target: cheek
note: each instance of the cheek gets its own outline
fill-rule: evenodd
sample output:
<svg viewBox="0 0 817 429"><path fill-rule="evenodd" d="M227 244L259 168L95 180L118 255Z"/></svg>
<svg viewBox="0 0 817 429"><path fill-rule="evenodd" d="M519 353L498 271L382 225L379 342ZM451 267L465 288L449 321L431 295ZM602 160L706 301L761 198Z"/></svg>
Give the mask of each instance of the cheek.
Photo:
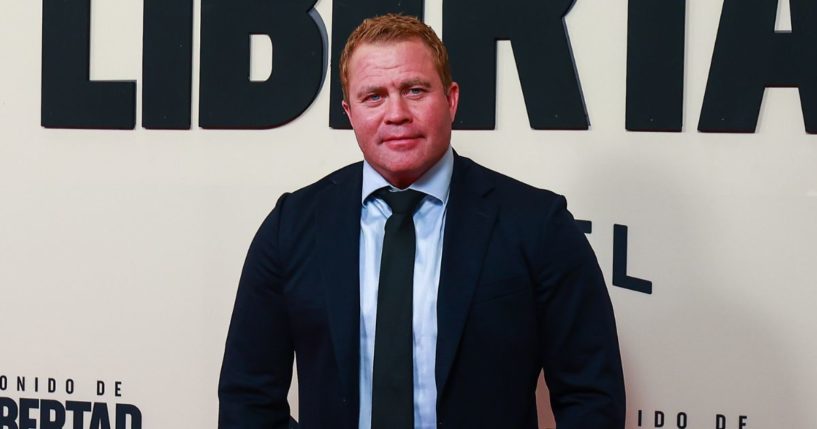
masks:
<svg viewBox="0 0 817 429"><path fill-rule="evenodd" d="M371 137L377 130L379 122L375 115L358 115L353 123L355 131L362 136L366 136Z"/></svg>
<svg viewBox="0 0 817 429"><path fill-rule="evenodd" d="M450 122L447 121L448 115L446 114L439 114L434 115L430 115L427 119L427 124L426 132L431 136L438 138L444 138L448 128L450 127Z"/></svg>
<svg viewBox="0 0 817 429"><path fill-rule="evenodd" d="M448 106L440 103L417 113L418 117L422 118L424 123L429 125L427 125L430 130L437 132L445 127L450 126L450 113L448 109Z"/></svg>

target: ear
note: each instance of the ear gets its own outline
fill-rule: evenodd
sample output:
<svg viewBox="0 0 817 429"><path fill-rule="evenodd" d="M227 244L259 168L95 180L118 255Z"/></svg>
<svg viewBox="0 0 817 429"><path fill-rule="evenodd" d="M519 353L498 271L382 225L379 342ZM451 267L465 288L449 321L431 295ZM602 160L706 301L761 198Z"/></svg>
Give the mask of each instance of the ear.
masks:
<svg viewBox="0 0 817 429"><path fill-rule="evenodd" d="M341 104L344 111L349 121L353 128L354 128L354 124L352 123L351 106L348 102L344 99Z"/></svg>
<svg viewBox="0 0 817 429"><path fill-rule="evenodd" d="M448 88L446 96L448 101L451 120L453 122L457 111L459 96L459 86L456 82L452 82Z"/></svg>

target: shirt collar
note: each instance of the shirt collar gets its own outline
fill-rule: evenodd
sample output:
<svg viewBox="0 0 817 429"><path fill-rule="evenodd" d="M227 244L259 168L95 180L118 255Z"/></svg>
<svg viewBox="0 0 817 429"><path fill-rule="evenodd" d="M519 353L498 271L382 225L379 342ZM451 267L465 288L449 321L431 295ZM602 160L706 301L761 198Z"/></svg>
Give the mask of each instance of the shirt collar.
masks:
<svg viewBox="0 0 817 429"><path fill-rule="evenodd" d="M419 191L431 196L445 204L448 197L454 162L452 149L450 145L441 159L408 188ZM363 177L361 203L365 203L365 201L374 191L387 186L393 188L368 162L364 160L363 167Z"/></svg>

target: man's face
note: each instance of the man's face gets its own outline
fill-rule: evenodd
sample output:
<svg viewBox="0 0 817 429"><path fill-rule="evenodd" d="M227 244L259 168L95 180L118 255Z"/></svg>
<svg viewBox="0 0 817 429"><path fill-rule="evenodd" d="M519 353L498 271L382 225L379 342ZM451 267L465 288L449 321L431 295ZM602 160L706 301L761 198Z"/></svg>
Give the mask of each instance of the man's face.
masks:
<svg viewBox="0 0 817 429"><path fill-rule="evenodd" d="M451 125L456 112L459 92L458 84L452 83L449 88L444 88L436 69L431 50L417 38L404 41L380 44L362 44L355 49L349 61L348 72L348 100L343 102L343 107L352 125L359 145L367 162L395 187L405 188L415 181L441 158L449 146L451 134Z"/></svg>

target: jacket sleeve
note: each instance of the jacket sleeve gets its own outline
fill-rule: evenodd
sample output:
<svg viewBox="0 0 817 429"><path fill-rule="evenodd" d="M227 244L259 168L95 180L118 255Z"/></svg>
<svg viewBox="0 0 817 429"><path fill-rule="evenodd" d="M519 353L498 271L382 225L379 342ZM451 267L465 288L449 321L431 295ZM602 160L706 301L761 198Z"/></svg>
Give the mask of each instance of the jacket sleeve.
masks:
<svg viewBox="0 0 817 429"><path fill-rule="evenodd" d="M286 197L286 193L278 201L275 208L265 220L254 238L247 255L241 276L226 343L218 390L219 400L219 429L285 429L289 427L290 411L287 396L291 382L294 350L293 343L288 325L283 289L285 270L278 243L282 212Z"/></svg>
<svg viewBox="0 0 817 429"><path fill-rule="evenodd" d="M552 205L546 218L541 243L536 300L540 337L540 352L545 378L550 392L552 408L558 429L623 429L625 417L625 392L620 354L612 306L596 257L584 235L579 231L563 197L559 196Z"/></svg>

